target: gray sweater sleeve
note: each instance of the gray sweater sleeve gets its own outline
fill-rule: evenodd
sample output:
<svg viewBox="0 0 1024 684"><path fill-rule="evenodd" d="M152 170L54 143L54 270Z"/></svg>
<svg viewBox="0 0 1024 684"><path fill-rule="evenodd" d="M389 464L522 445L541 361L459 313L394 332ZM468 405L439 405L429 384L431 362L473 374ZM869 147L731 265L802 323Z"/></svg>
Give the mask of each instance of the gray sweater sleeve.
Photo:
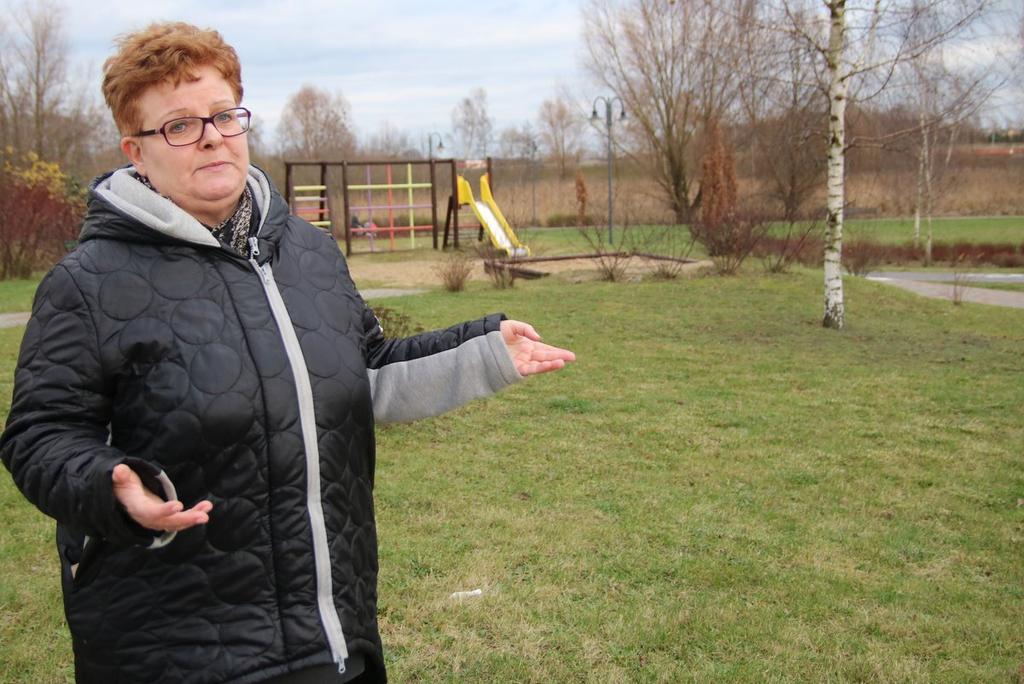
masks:
<svg viewBox="0 0 1024 684"><path fill-rule="evenodd" d="M407 422L444 413L474 399L488 396L523 379L515 367L500 331L494 331L472 337L451 348L416 358L389 363L368 370L373 400L374 417L377 422Z"/></svg>

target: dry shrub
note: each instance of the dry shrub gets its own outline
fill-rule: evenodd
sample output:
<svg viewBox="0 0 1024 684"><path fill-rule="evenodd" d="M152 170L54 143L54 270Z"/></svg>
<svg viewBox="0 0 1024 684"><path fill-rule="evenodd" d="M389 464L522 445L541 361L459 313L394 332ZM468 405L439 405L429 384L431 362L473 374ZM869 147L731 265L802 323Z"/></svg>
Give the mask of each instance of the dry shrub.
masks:
<svg viewBox="0 0 1024 684"><path fill-rule="evenodd" d="M620 282L624 280L629 259L638 251L638 245L644 242L644 235L639 231L631 227L628 215L623 221L623 225L614 228L610 236L607 226L594 226L580 227L578 230L590 247L595 257L599 280L611 282Z"/></svg>
<svg viewBox="0 0 1024 684"><path fill-rule="evenodd" d="M545 223L548 227L585 226L597 225L602 219L591 215L585 215L562 213L555 213L547 216Z"/></svg>
<svg viewBox="0 0 1024 684"><path fill-rule="evenodd" d="M995 266L1005 268L1016 268L1024 266L1024 250L1020 253L1005 253L994 256L991 263Z"/></svg>
<svg viewBox="0 0 1024 684"><path fill-rule="evenodd" d="M0 280L12 278L28 278L36 271L48 268L64 253L77 234L84 208L82 201L66 191L66 180L57 165L38 161L33 157L28 157L25 168L15 168L7 163L0 171Z"/></svg>
<svg viewBox="0 0 1024 684"><path fill-rule="evenodd" d="M770 228L769 222L759 215L754 213L746 214L735 213L725 221L713 227L698 221L692 227L695 239L704 246L718 273L722 275L734 275L744 262L764 239Z"/></svg>
<svg viewBox="0 0 1024 684"><path fill-rule="evenodd" d="M465 289L465 285L474 268L474 261L470 256L462 252L452 252L439 264L435 268L445 290L449 292L459 292Z"/></svg>
<svg viewBox="0 0 1024 684"><path fill-rule="evenodd" d="M518 274L514 268L509 266L502 254L489 243L478 243L475 248L478 257L482 259L485 271L495 289L506 289L514 287Z"/></svg>
<svg viewBox="0 0 1024 684"><path fill-rule="evenodd" d="M962 304L964 292L969 283L969 275L965 269L966 258L962 255L956 259L954 266L952 292L952 300L953 304L958 306Z"/></svg>
<svg viewBox="0 0 1024 684"><path fill-rule="evenodd" d="M577 168L575 179L576 203L576 223L577 227L583 227L591 224L587 212L588 192L584 176L581 170Z"/></svg>
<svg viewBox="0 0 1024 684"><path fill-rule="evenodd" d="M669 280L679 278L692 252L695 242L693 234L673 226L661 226L649 229L647 233L640 241L640 247L651 254L642 256L654 256L669 257L665 259L656 259L652 274L654 279ZM688 239L683 236L688 234Z"/></svg>
<svg viewBox="0 0 1024 684"><path fill-rule="evenodd" d="M970 243L961 241L952 244L936 242L932 246L932 260L938 262L948 262L952 267L962 263L976 266L985 264L1003 267L1015 267L1024 264L1024 250L1020 251L1011 243Z"/></svg>
<svg viewBox="0 0 1024 684"><path fill-rule="evenodd" d="M426 331L423 327L413 322L407 315L393 309L385 307L374 307L373 311L383 331L385 338L392 339L396 339L408 337Z"/></svg>
<svg viewBox="0 0 1024 684"><path fill-rule="evenodd" d="M618 236L617 240L613 235L612 241L607 240L607 233L604 227L591 226L579 229L581 234L590 246L596 256L595 260L600 280L611 282L620 282L625 279L627 263L631 255L624 247L629 237L629 230L625 228L620 228L616 231Z"/></svg>
<svg viewBox="0 0 1024 684"><path fill-rule="evenodd" d="M854 275L862 276L873 270L884 263L886 250L884 246L869 240L852 240L843 244L842 251L842 263L847 272Z"/></svg>
<svg viewBox="0 0 1024 684"><path fill-rule="evenodd" d="M731 152L726 144L717 121L712 120L709 126L707 148L701 163L701 186L700 223L708 230L714 230L719 226L729 222L737 211L737 188L735 168Z"/></svg>
<svg viewBox="0 0 1024 684"><path fill-rule="evenodd" d="M786 273L794 263L808 264L812 258L819 262L823 249L821 234L821 226L816 222L800 223L792 221L786 223L780 235L770 236L766 235L754 246L753 253L761 262L767 273Z"/></svg>
<svg viewBox="0 0 1024 684"><path fill-rule="evenodd" d="M736 273L742 264L768 232L769 224L758 212L740 212L737 207L737 186L733 158L716 122L712 122L708 130L707 148L702 161L700 218L690 227L694 239L704 247L720 275L730 275Z"/></svg>
<svg viewBox="0 0 1024 684"><path fill-rule="evenodd" d="M496 289L508 289L514 287L515 282L518 277L518 273L514 267L502 262L498 260L489 260L484 262L485 273L489 276L492 286Z"/></svg>

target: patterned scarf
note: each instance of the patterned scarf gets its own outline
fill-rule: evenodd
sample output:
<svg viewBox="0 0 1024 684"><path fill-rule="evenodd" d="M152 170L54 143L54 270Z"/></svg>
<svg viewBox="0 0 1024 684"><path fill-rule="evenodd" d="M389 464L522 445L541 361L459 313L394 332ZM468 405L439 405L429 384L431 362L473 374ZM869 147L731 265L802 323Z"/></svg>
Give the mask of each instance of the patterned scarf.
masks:
<svg viewBox="0 0 1024 684"><path fill-rule="evenodd" d="M243 256L250 257L248 240L253 226L253 196L248 184L246 184L236 209L230 216L216 226L211 226L204 224L219 241ZM147 177L141 175L137 175L138 180L151 190L158 193Z"/></svg>

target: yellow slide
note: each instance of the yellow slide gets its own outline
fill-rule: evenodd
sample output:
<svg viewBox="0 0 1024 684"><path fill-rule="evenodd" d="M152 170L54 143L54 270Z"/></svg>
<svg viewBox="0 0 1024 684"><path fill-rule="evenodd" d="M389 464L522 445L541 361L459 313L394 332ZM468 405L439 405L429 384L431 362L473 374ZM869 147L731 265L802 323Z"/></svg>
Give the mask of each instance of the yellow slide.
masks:
<svg viewBox="0 0 1024 684"><path fill-rule="evenodd" d="M481 180L481 200L475 200L469 182L462 176L458 176L458 199L460 206L468 204L473 210L477 218L488 234L493 245L498 249L503 250L509 257L521 257L530 255L529 249L520 243L515 233L496 204L490 189L488 174L484 174Z"/></svg>

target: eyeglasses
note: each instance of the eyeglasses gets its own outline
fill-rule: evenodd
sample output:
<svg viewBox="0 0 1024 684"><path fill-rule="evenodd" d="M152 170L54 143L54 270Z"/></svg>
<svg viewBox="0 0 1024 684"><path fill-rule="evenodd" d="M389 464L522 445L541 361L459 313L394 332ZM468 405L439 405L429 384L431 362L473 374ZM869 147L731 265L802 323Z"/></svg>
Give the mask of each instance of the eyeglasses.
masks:
<svg viewBox="0 0 1024 684"><path fill-rule="evenodd" d="M250 127L251 113L247 108L238 107L221 111L208 117L183 117L166 122L160 128L137 132L134 136L147 136L161 134L170 146L187 146L198 142L204 135L206 124L212 124L223 137L232 137L240 135L248 131Z"/></svg>

